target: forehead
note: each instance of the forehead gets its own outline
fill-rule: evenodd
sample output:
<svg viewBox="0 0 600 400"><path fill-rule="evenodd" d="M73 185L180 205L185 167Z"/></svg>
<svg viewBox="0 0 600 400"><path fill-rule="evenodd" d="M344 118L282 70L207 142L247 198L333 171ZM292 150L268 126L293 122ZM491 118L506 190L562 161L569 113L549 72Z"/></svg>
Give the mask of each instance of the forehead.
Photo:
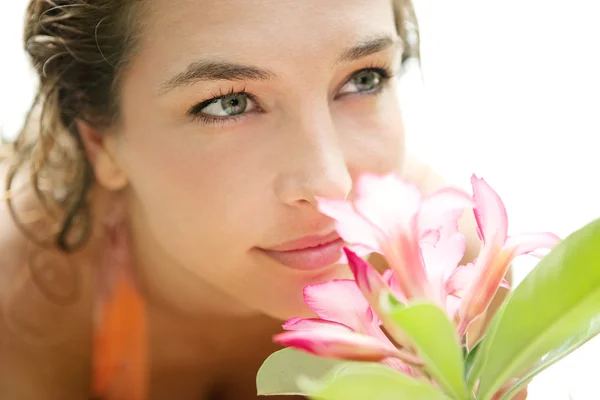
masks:
<svg viewBox="0 0 600 400"><path fill-rule="evenodd" d="M276 63L308 62L312 59L327 61L339 57L339 51L353 45L362 38L385 35L396 36L392 0L163 0L149 0L143 7L148 7L145 13L139 56L144 60L145 66L161 71L162 75L180 69L198 57L213 57L242 63L267 64L277 68Z"/></svg>

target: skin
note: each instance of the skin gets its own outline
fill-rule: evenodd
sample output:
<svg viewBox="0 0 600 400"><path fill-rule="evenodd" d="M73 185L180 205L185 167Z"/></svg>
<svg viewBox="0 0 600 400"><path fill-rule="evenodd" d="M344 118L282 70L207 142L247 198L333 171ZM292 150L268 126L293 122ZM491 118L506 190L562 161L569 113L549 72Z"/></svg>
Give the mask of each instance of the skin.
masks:
<svg viewBox="0 0 600 400"><path fill-rule="evenodd" d="M0 342L4 361L0 360L0 391L7 398L82 398L89 393L93 269L107 244L101 226L110 218L126 220L135 275L149 309L152 340L152 398L195 398L210 391L216 382L228 388L225 397L234 399L253 398L255 370L272 350L271 335L280 330L280 320L308 313L301 296L304 285L349 275L347 266L333 265L317 271L296 272L276 262L258 250L313 234L323 234L333 230L333 222L317 212L315 197L339 198L352 197L352 182L363 172L384 173L397 170L428 192L444 184L431 169L405 156L403 124L394 78L368 91L352 82L358 71L377 66L397 71L401 54L390 0L224 0L179 0L176 7L168 0L150 0L142 18L144 29L138 53L124 74L121 90L121 122L104 131L79 121L78 126L98 182L92 193L95 220L94 236L83 251L69 256L31 246L12 223L4 206L1 210L0 248L8 261L0 280L0 301L20 305L18 326L31 334L28 341L8 323L8 313L0 321ZM31 282L15 285L32 250L41 253L40 262L56 270L75 263L83 277L79 302L63 308L48 302ZM237 63L267 70L268 79L198 80L176 87L164 85L197 61ZM253 96L242 116L205 123L187 113L190 108L215 96L244 90ZM353 60L339 60L349 49L381 37L391 43ZM478 250L478 243L469 232L468 259ZM202 113L223 113L218 102ZM463 227L474 233L472 219L464 218ZM376 73L367 73L368 79L382 78ZM25 195L18 201L31 202Z"/></svg>

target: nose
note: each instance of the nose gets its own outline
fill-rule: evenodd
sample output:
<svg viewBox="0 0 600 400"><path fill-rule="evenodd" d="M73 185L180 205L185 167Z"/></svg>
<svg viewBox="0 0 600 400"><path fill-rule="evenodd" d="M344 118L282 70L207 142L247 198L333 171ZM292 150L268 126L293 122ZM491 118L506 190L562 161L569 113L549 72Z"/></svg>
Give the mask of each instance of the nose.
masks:
<svg viewBox="0 0 600 400"><path fill-rule="evenodd" d="M352 180L347 161L344 155L343 146L340 142L330 114L321 112L319 117L313 112L311 117L304 118L304 122L296 124L297 128L286 132L286 149L283 160L284 167L276 182L276 192L281 201L290 205L309 203L317 207L317 198L338 199L346 199L349 195L352 188Z"/></svg>

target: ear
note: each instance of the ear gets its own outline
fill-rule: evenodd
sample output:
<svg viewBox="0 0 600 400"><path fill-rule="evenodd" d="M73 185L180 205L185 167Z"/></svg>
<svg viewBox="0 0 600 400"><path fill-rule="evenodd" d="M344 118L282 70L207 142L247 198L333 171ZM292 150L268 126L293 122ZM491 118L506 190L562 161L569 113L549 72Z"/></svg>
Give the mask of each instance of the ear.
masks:
<svg viewBox="0 0 600 400"><path fill-rule="evenodd" d="M97 182L102 186L109 190L116 191L120 190L127 186L128 180L126 173L117 162L116 153L116 138L113 133L98 129L83 121L77 120L76 125L89 161L92 166Z"/></svg>

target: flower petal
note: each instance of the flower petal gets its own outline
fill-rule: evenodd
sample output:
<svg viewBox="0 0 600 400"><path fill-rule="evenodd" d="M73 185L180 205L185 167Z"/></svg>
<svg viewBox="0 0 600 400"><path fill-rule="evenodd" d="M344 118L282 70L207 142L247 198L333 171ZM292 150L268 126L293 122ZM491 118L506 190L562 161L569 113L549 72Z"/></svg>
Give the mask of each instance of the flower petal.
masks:
<svg viewBox="0 0 600 400"><path fill-rule="evenodd" d="M508 230L508 220L506 210L502 201L498 195L489 185L486 181L473 175L471 179L473 190L473 198L475 202L474 214L476 219L480 235L484 241L491 241L503 245L506 241Z"/></svg>
<svg viewBox="0 0 600 400"><path fill-rule="evenodd" d="M448 316L451 321L454 321L457 315L457 313L460 307L461 302L461 298L453 295L451 295L446 298L446 312Z"/></svg>
<svg viewBox="0 0 600 400"><path fill-rule="evenodd" d="M420 243L424 243L434 245L439 241L440 237L440 231L436 229L434 230L428 230L424 232L420 233L419 241Z"/></svg>
<svg viewBox="0 0 600 400"><path fill-rule="evenodd" d="M338 329L323 328L323 329L288 331L274 336L274 341L285 346L293 347L319 356L326 357L362 361L380 361L387 357L396 357L400 354L399 350L392 345L373 337L350 331L342 331Z"/></svg>
<svg viewBox="0 0 600 400"><path fill-rule="evenodd" d="M398 343L403 346L411 345L408 338L386 311L382 308L381 301L381 296L388 293L394 295L394 294L384 278L367 262L357 256L347 249L345 249L349 262L349 264L355 276L358 286L371 306L370 310L374 310L377 313L373 320L377 325L370 325L361 332L388 340L378 326L382 323L390 336ZM398 301L405 302L404 297L396 297Z"/></svg>
<svg viewBox="0 0 600 400"><path fill-rule="evenodd" d="M382 277L368 261L364 260L348 248L344 247L344 252L347 258L349 267L351 268L356 283L369 304L373 305L374 302L378 302L381 291L391 291Z"/></svg>
<svg viewBox="0 0 600 400"><path fill-rule="evenodd" d="M493 242L487 242L483 248L473 266L476 275L470 283L462 296L461 307L459 311L460 318L459 333L464 334L470 323L485 312L491 303L514 257L512 252L502 248L498 248L497 244Z"/></svg>
<svg viewBox="0 0 600 400"><path fill-rule="evenodd" d="M382 360L380 362L398 371L411 376L415 376L414 370L405 362L397 358L391 357L389 357Z"/></svg>
<svg viewBox="0 0 600 400"><path fill-rule="evenodd" d="M364 246L358 245L347 245L346 247L361 258L365 257L374 252L373 249ZM336 264L348 264L348 259L345 253L343 251L342 254L340 258Z"/></svg>
<svg viewBox="0 0 600 400"><path fill-rule="evenodd" d="M523 234L509 237L506 242L506 248L513 249L515 257L519 255L528 254L541 248L544 249L551 249L561 241L561 238L554 234L547 232L541 233Z"/></svg>
<svg viewBox="0 0 600 400"><path fill-rule="evenodd" d="M373 314L369 312L370 307L354 280L333 280L328 282L305 286L304 291L304 296L305 302L309 308L317 314L319 318L330 321L339 323L347 326L353 330L360 332L364 332L369 329L373 324L379 322L373 320Z"/></svg>
<svg viewBox="0 0 600 400"><path fill-rule="evenodd" d="M445 300L446 292L444 285L447 280L456 269L459 263L464 256L466 245L466 239L464 235L457 231L451 232L442 231L439 242L434 246L424 243L421 244L421 251L426 268L429 280L432 286L434 296L441 296L433 300L439 301L442 305Z"/></svg>
<svg viewBox="0 0 600 400"><path fill-rule="evenodd" d="M379 176L367 173L361 175L356 184L356 196L354 203L357 211L388 236L393 237L398 230L410 226L419 209L422 196L417 186L404 180L396 173Z"/></svg>
<svg viewBox="0 0 600 400"><path fill-rule="evenodd" d="M418 224L419 234L422 235L433 230L437 230L442 227L453 228L457 228L458 221L461 217L465 209L470 209L474 207L474 202L470 195L462 190L451 187L445 187L436 191L423 199L418 216Z"/></svg>
<svg viewBox="0 0 600 400"><path fill-rule="evenodd" d="M335 220L336 229L338 234L348 243L352 245L359 245L372 251L378 251L382 234L377 227L372 224L355 210L353 204L347 201L321 198L317 198L318 206L319 211L324 214Z"/></svg>
<svg viewBox="0 0 600 400"><path fill-rule="evenodd" d="M419 212L422 196L420 191L416 185L405 182L396 172L381 176L366 174L361 175L357 183L354 204L355 210L380 231L376 236L378 241L378 247L376 251L382 254L390 265L402 279L398 282L407 298L427 298L430 291L424 266L418 245L419 237L416 218Z"/></svg>
<svg viewBox="0 0 600 400"><path fill-rule="evenodd" d="M465 329L470 322L486 311L499 287L503 285L503 281L510 264L517 255L531 252L540 248L553 248L560 240L556 235L549 233L518 235L506 240L504 247L500 248L498 243L492 242L486 243L476 263L477 276L463 297L460 313L461 321L461 329Z"/></svg>
<svg viewBox="0 0 600 400"><path fill-rule="evenodd" d="M410 300L418 298L422 299L431 298L432 294L432 289L428 279L416 232L416 224L413 224L412 232L408 232L395 238L395 241L387 243L383 246L382 253L398 278L396 282L400 288L406 299Z"/></svg>
<svg viewBox="0 0 600 400"><path fill-rule="evenodd" d="M294 330L302 330L325 329L337 329L341 331L347 331L352 330L347 326L336 322L324 320L316 318L301 318L297 317L288 320L283 324L282 328L289 331Z"/></svg>
<svg viewBox="0 0 600 400"><path fill-rule="evenodd" d="M382 277L387 284L391 291L394 296L399 300L406 303L406 298L402 292L400 287L396 279L392 269L386 269L382 275Z"/></svg>
<svg viewBox="0 0 600 400"><path fill-rule="evenodd" d="M457 267L452 273L448 279L445 284L447 294L462 297L465 290L471 286L473 282L478 276L478 271L476 268L477 263L473 262L462 266Z"/></svg>

